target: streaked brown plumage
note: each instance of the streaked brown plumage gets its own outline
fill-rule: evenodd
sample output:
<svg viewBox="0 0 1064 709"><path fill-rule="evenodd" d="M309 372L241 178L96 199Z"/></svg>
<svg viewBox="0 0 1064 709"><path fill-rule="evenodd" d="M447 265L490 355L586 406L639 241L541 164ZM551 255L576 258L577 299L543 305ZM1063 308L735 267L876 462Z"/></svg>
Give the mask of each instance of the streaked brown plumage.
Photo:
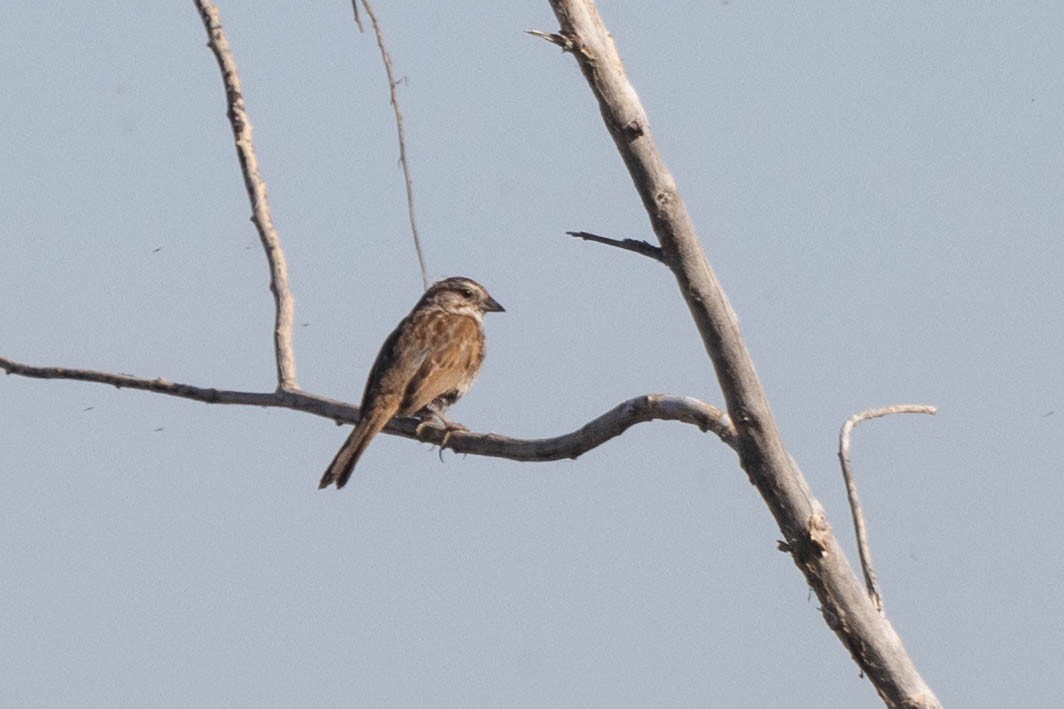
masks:
<svg viewBox="0 0 1064 709"><path fill-rule="evenodd" d="M404 318L385 341L369 374L361 405L361 418L331 463L320 481L319 489L335 484L338 489L345 485L360 457L374 436L395 416L443 417L445 410L467 392L479 372L485 353L483 323L483 313L505 311L482 286L467 277L452 277L437 282L426 291L409 315Z"/></svg>

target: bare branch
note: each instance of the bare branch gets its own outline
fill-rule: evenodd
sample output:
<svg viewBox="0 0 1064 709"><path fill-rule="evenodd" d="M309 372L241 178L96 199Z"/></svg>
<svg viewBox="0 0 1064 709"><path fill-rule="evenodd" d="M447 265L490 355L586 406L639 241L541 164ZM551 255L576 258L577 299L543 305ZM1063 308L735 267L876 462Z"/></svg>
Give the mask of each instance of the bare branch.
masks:
<svg viewBox="0 0 1064 709"><path fill-rule="evenodd" d="M399 82L394 77L392 61L385 44L381 27L374 11L368 0L361 0L373 27L389 84L390 100L394 113L399 146L399 161L403 172L407 199L409 221L423 280L423 285L426 291L431 284L416 224L412 180L407 158L404 122L398 99L397 88Z"/></svg>
<svg viewBox="0 0 1064 709"><path fill-rule="evenodd" d="M664 259L661 248L645 241L630 239L619 240L582 231L574 232L569 230L568 235L588 241L613 246L640 254L664 263Z"/></svg>
<svg viewBox="0 0 1064 709"><path fill-rule="evenodd" d="M523 440L491 433L451 431L445 445L456 452L521 461L548 461L575 458L620 435L633 425L654 420L683 422L713 433L730 446L735 447L735 432L726 415L714 406L690 397L649 394L625 401L573 432L549 438ZM136 389L208 403L283 408L305 412L342 422L356 423L360 417L359 407L302 391L248 392L202 387L170 381L164 378L146 379L124 374L58 367L39 367L0 357L0 366L7 374L42 379L62 379L106 384L120 388ZM437 444L443 442L446 430L424 425L418 435L419 419L394 419L384 430L390 434Z"/></svg>
<svg viewBox="0 0 1064 709"><path fill-rule="evenodd" d="M261 176L252 138L252 126L246 112L235 60L229 48L220 20L220 15L216 6L208 0L195 0L209 38L208 45L214 54L220 68L227 95L228 117L231 124L245 185L252 207L252 220L258 231L270 267L270 288L275 300L274 346L279 390L289 391L298 389L292 339L294 316L294 302L289 286L286 261L279 237L273 225L269 206L267 186Z"/></svg>
<svg viewBox="0 0 1064 709"><path fill-rule="evenodd" d="M648 394L625 401L571 433L544 439L520 440L492 433L482 434L459 431L451 431L445 446L459 453L469 453L529 462L573 459L623 433L635 424L654 420L677 421L693 425L704 431L711 431L730 447L735 447L734 429L724 412L708 403L689 397L660 394ZM432 430L431 442L440 443L444 435L444 429L423 429L424 438Z"/></svg>
<svg viewBox="0 0 1064 709"><path fill-rule="evenodd" d="M876 574L872 562L865 521L858 494L849 454L851 433L855 426L863 421L893 414L914 413L933 415L938 412L934 406L924 405L895 405L866 410L853 415L843 425L840 432L838 454L847 491L857 542L859 554L867 591L879 611L883 611L883 601Z"/></svg>
<svg viewBox="0 0 1064 709"><path fill-rule="evenodd" d="M825 512L786 449L733 310L710 264L674 179L656 145L645 110L628 78L613 40L592 0L549 0L561 29L548 39L572 54L597 100L601 116L627 168L661 245L665 262L673 272L709 356L736 432L739 461L772 513L784 537L781 548L787 550L820 601L822 615L889 706L939 707L939 702L914 665L895 630L865 594L830 527Z"/></svg>

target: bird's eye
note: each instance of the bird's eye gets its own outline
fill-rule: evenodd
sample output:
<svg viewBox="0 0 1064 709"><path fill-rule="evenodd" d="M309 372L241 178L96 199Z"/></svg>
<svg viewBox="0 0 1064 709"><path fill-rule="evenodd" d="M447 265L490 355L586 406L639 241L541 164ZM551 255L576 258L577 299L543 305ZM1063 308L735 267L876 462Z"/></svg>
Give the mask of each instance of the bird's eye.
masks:
<svg viewBox="0 0 1064 709"><path fill-rule="evenodd" d="M473 293L471 289L467 287L460 288L460 291L464 298L470 299L473 297Z"/></svg>

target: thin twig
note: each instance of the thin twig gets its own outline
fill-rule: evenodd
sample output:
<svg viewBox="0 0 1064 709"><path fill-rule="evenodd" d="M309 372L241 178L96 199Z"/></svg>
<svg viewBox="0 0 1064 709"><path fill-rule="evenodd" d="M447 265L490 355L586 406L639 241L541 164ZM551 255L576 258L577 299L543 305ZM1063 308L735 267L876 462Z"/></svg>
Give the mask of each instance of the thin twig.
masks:
<svg viewBox="0 0 1064 709"><path fill-rule="evenodd" d="M730 420L720 409L692 397L648 394L625 401L572 432L549 438L523 440L492 433L479 433L468 431L450 431L445 446L457 452L520 461L549 461L575 458L620 435L633 425L654 420L679 421L713 433L729 446L735 447L735 432ZM361 416L358 407L303 391L248 392L202 387L170 381L164 378L146 379L128 375L90 370L28 365L0 356L0 366L7 374L42 379L60 379L99 383L122 388L136 389L213 404L242 405L292 409L347 423L356 423ZM423 426L419 432L419 419L394 419L384 431L392 434L440 445L448 431L442 428Z"/></svg>
<svg viewBox="0 0 1064 709"><path fill-rule="evenodd" d="M394 113L399 146L399 161L403 172L407 199L409 221L425 289L431 284L416 223L412 179L407 159L404 123L398 99L397 88L399 82L394 77L392 61L385 44L381 27L374 10L368 0L361 0L373 27L389 84L390 100Z"/></svg>
<svg viewBox="0 0 1064 709"><path fill-rule="evenodd" d="M585 240L612 246L640 254L665 264L662 248L645 241L630 239L619 240L582 231L568 231L568 235Z"/></svg>
<svg viewBox="0 0 1064 709"><path fill-rule="evenodd" d="M270 211L267 186L261 176L252 138L252 126L246 112L235 60L229 48L220 20L220 15L216 6L208 0L195 0L209 38L208 45L216 57L226 89L228 108L227 114L231 124L245 185L252 207L252 220L257 229L268 260L270 272L270 289L275 299L275 319L274 342L278 387L280 391L292 391L298 389L292 340L294 317L294 301L289 287L286 260Z"/></svg>
<svg viewBox="0 0 1064 709"><path fill-rule="evenodd" d="M853 415L843 425L840 432L838 454L847 491L857 542L862 569L868 594L879 611L883 611L883 601L876 574L872 562L865 521L858 494L849 454L851 433L855 426L865 420L894 414L913 413L934 415L938 411L934 406L922 405L896 405L866 410Z"/></svg>
<svg viewBox="0 0 1064 709"><path fill-rule="evenodd" d="M360 33L364 33L365 31L364 27L361 21L358 5L359 0L352 0L353 11L354 15L354 20L358 28Z"/></svg>

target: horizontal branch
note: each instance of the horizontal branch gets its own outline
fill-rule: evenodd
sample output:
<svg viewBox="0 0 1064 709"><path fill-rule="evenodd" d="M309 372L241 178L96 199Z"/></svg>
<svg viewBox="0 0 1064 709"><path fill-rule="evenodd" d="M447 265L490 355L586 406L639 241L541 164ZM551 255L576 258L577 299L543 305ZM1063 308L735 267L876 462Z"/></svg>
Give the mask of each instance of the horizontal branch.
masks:
<svg viewBox="0 0 1064 709"><path fill-rule="evenodd" d="M734 430L730 421L720 409L692 397L648 394L625 401L573 432L549 438L519 439L493 433L451 431L447 437L446 448L462 453L520 461L549 461L575 458L620 435L633 425L654 420L679 421L713 433L730 446L736 446ZM164 378L146 379L129 375L71 368L33 366L0 357L0 366L7 374L42 379L62 379L106 384L119 388L135 389L208 403L283 408L305 412L346 423L356 423L360 417L359 407L303 391L248 392L202 387L170 381ZM418 435L419 420L414 418L394 419L385 429L387 433L439 445L447 432L442 427L422 426Z"/></svg>
<svg viewBox="0 0 1064 709"><path fill-rule="evenodd" d="M654 420L677 421L693 425L704 431L711 431L731 447L735 446L734 430L725 413L712 405L690 397L659 394L647 394L623 402L573 432L550 438L521 440L493 433L484 434L458 431L452 431L448 437L446 447L458 452L531 462L573 459L620 435L636 424ZM444 429L434 428L422 430L422 439L438 444L444 436Z"/></svg>

